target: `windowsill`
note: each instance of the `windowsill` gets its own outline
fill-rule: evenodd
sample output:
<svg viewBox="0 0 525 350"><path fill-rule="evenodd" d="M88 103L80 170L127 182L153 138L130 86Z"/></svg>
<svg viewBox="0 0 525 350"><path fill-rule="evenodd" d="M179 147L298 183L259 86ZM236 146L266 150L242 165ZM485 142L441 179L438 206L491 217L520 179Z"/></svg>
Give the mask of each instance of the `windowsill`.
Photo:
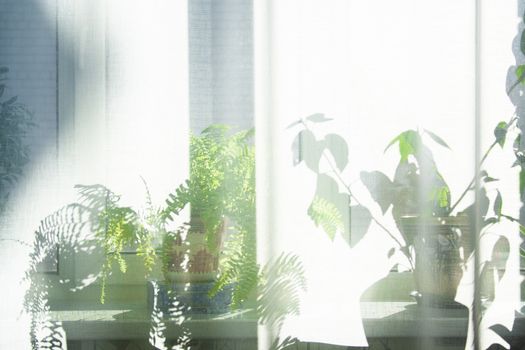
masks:
<svg viewBox="0 0 525 350"><path fill-rule="evenodd" d="M467 337L468 315L465 311L454 309L422 309L413 302L389 302L361 302L361 312L367 337L376 338L429 336L434 337L459 338ZM69 310L51 311L51 318L55 321L61 321L69 340L138 339L147 339L151 328L150 315L146 309L119 307L110 309L90 308L85 306ZM191 337L196 339L255 338L257 334L257 324L255 314L252 310L240 310L234 312L218 315L193 315L183 322L183 327L191 333ZM169 338L179 335L181 328L176 325L174 321L165 321L167 326L165 336ZM514 336L525 336L525 327L521 326L525 321L525 316L518 315L516 319L520 326L514 328L520 330Z"/></svg>

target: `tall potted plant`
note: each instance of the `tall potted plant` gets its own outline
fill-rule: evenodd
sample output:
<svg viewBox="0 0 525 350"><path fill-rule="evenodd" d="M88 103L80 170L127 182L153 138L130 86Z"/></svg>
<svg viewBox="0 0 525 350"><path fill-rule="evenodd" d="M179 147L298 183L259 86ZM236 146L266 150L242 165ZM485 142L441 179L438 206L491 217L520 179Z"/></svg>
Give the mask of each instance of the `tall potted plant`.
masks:
<svg viewBox="0 0 525 350"><path fill-rule="evenodd" d="M338 231L349 230L346 223L350 210L358 210L364 220L373 221L392 238L406 258L409 266L414 272L416 290L413 294L421 304L444 307L455 306L454 298L468 258L473 251L476 214L474 204L461 211L457 210L469 191L474 191L476 178L480 179L481 188L479 198L479 206L483 227L494 224L502 220L519 221L502 211L502 197L498 190L490 213L485 184L495 181L484 169L472 179L463 192L454 198L433 157L431 150L425 142L430 140L441 147L449 147L442 138L428 130L408 130L401 133L388 144L385 151L397 144L400 158L392 180L380 171L362 172L360 178L374 200L379 206L384 216L390 208L399 233L390 231L382 222L384 217L374 215L358 198L343 178L342 172L347 164L348 145L340 135L329 134L321 138L314 134L315 124L331 120L320 113L292 123L291 127L302 127L294 142L294 149L299 148L300 157L295 160L296 164L304 161L307 167L318 176L316 192L307 213L317 226L321 226L332 239ZM481 160L480 168L495 147L504 146L508 130L517 122L515 117L508 122L499 122L494 131L495 139ZM322 158L330 168L329 175L318 170ZM327 195L326 188L332 188L331 194ZM338 192L341 184L345 192Z"/></svg>
<svg viewBox="0 0 525 350"><path fill-rule="evenodd" d="M165 220L170 221L186 207L190 208L190 221L185 225L174 232L166 232L163 244L163 270L166 280L177 283L182 281L199 282L211 298L224 289L233 289L232 298L232 305L236 307L246 300L257 284L258 267L256 263L255 249L255 154L252 142L253 129L232 133L226 125L211 125L198 136L192 135L190 142L190 178L170 195L162 215Z"/></svg>

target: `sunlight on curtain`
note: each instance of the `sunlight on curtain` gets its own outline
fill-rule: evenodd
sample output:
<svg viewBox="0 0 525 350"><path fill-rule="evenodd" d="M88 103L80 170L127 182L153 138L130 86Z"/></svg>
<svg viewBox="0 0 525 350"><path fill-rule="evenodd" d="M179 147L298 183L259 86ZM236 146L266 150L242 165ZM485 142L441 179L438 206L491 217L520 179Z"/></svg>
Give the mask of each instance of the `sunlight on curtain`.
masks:
<svg viewBox="0 0 525 350"><path fill-rule="evenodd" d="M6 230L8 236L27 243L27 246L2 244L1 256L4 263L2 299L10 301L2 304L2 342L6 341L6 348L29 349L30 332L28 316L20 315L28 281L20 284L29 265L28 256L40 221L62 206L77 200L78 192L72 187L77 184L102 184L123 195L123 200L129 205L144 203L146 196L146 189L140 177L147 183L155 205L160 204L168 194L188 176L189 113L188 108L188 42L187 5L183 2L161 1L87 1L79 0L74 2L60 1L55 4L39 2L49 16L49 22L55 24L57 13L61 22L57 31L60 50L58 86L59 93L58 104L59 157L55 153L56 143L49 145L50 152L39 150L40 157L32 160L24 181L13 197L12 224ZM65 260L67 266L61 266L60 276L50 276L51 281L70 287L69 292L81 290L94 282L98 259L83 256L80 245L70 248L77 250L76 261ZM90 234L76 241L83 244Z"/></svg>
<svg viewBox="0 0 525 350"><path fill-rule="evenodd" d="M522 0L506 2L475 1L385 0L254 0L254 38L249 38L251 1L94 0L36 1L56 37L56 122L46 124L51 139L37 151L11 198L9 225L0 228L0 264L3 268L0 316L0 348L32 348L57 340L57 348L229 348L272 350L350 347L409 349L475 348L488 349L494 344L510 349L517 315L521 310L520 231L523 227L524 138L520 138L524 86L515 80L525 77L524 53ZM250 128L234 133L221 126L208 127L213 121L252 126L252 101L255 109L255 151ZM103 189L82 203L78 191ZM476 290L482 306L478 321L473 318ZM476 154L487 155L477 174ZM118 240L127 234L132 237L124 245ZM210 299L210 290L223 289ZM479 238L478 262L474 249ZM206 131L194 136L189 130ZM176 187L189 178L186 187Z"/></svg>
<svg viewBox="0 0 525 350"><path fill-rule="evenodd" d="M456 202L475 174L474 147L475 103L475 2L444 1L440 3L408 0L399 2L375 1L331 1L330 5L317 1L276 1L267 6L260 4L256 25L259 35L259 50L258 63L259 104L258 117L271 122L264 126L257 145L271 155L269 161L261 150L258 162L266 167L258 175L268 177L258 181L269 187L270 193L261 200L262 215L269 221L264 228L270 236L266 247L259 247L263 259L283 251L292 251L300 256L305 268L307 291L301 294L300 315L288 317L280 331L280 338L295 337L305 341L365 347L367 341L361 318L360 300L367 290L382 279L398 272L390 272L395 266L400 271L406 270L409 264L398 242L404 242L391 207L383 214L363 182L363 171L379 170L392 179L399 159L397 144L385 151L389 142L402 132L410 129L422 134L423 142L431 148L435 162L447 184L451 203ZM494 4L483 2L482 22L481 111L482 155L494 139L493 129L498 122L510 120L514 111L505 93L506 71L513 60L510 43L516 32L516 3ZM511 330L519 294L519 230L515 223L502 223L488 230L488 234L482 238L481 263L487 265L498 237L505 236L510 246L505 276L499 283L493 305L484 316L481 327L482 344L486 349L492 342L507 343L487 327L499 322ZM498 188L505 199L506 213L518 218L520 207L516 168L511 168L513 155L507 143L506 153L497 148L484 165L501 181L486 190L493 204ZM312 199L322 186L319 181L328 181L324 197L335 202L350 188L350 214L342 218L348 222L327 234L321 218L310 220ZM456 300L471 309L473 294L473 260L463 267L462 279ZM336 134L348 144L348 163L337 169L346 152L340 141L320 151L335 138L326 134ZM455 211L466 210L474 198L471 190ZM312 141L310 131L294 141L294 137L307 127L318 141ZM406 301L411 290L409 283L399 297ZM434 331L421 322L421 335ZM435 134L443 138L450 149L436 142ZM378 290L383 296L400 292L396 290ZM465 348L471 348L473 339L471 332ZM307 126L294 122L302 118ZM370 220L370 214L382 224ZM371 212L362 212L364 206Z"/></svg>

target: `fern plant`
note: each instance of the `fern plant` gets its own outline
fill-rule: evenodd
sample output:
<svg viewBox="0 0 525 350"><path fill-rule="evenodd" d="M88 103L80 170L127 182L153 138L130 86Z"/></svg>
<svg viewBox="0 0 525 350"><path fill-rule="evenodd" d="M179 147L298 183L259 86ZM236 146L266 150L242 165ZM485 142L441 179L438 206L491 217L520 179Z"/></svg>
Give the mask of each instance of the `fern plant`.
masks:
<svg viewBox="0 0 525 350"><path fill-rule="evenodd" d="M115 268L126 274L127 264L121 252L128 247L134 247L143 260L147 275L151 272L160 255L164 273L173 268L172 252L175 244L184 244L184 253L201 247L192 247L192 240L188 238L192 230L204 231L205 247L217 254L217 268L213 272L214 287L210 291L211 297L228 286L234 285L232 303L234 307L240 306L257 287L259 268L256 261L255 212L255 152L251 139L254 133L253 129L232 133L225 125L212 125L197 136L192 134L190 141L190 178L167 197L165 207L157 208L153 206L147 184L145 205L141 210L122 205L120 196L102 185L76 185L80 202L71 205L82 207L87 214L87 221L98 245L102 248L105 258L100 274L101 288L100 302L105 303L107 280ZM173 220L187 205L191 208L191 221L174 230L170 230ZM228 222L228 236L223 243L221 226ZM157 237L163 237L162 247L154 247L153 240Z"/></svg>
<svg viewBox="0 0 525 350"><path fill-rule="evenodd" d="M121 253L127 247L136 247L138 255L142 256L147 274L152 271L155 261L156 252L153 246L152 241L155 234L147 223L155 223L153 214L149 213L144 218L132 208L119 205L121 197L102 185L76 185L80 198L80 204L88 210L89 214L88 221L97 241L102 248L105 258L100 275L101 281L101 292L100 299L101 303L105 303L107 280L116 264L122 273L127 272L127 264Z"/></svg>
<svg viewBox="0 0 525 350"><path fill-rule="evenodd" d="M235 284L232 302L233 307L239 306L255 288L257 283L258 266L256 262L255 233L255 152L251 139L254 133L253 129L232 133L227 125L211 125L198 136L192 135L190 141L190 178L169 196L163 215L169 222L187 206L191 208L192 221L202 221L204 234L209 247L213 250L220 249L222 241L220 228L226 220L229 224L228 230L230 233L223 245L223 253L220 258L219 276L214 287L210 292L211 297L230 284Z"/></svg>

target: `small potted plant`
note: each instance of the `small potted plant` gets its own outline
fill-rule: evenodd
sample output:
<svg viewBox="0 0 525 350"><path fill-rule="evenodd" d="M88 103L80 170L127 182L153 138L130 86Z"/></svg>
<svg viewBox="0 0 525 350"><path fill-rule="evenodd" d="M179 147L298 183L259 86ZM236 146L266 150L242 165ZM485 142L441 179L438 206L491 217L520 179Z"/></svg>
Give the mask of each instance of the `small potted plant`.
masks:
<svg viewBox="0 0 525 350"><path fill-rule="evenodd" d="M474 204L459 212L458 206L465 199L468 192L475 190L475 180L479 176L481 186L480 195L480 212L483 227L494 224L503 219L518 222L518 220L502 212L502 199L499 190L493 204L493 212L489 214L489 200L486 194L485 185L496 180L484 170L476 175L453 203L449 187L440 172L426 141L431 141L443 147L448 147L444 140L429 130L408 130L399 134L386 146L385 153L394 145L398 146L400 159L392 180L380 171L361 172L360 179L385 216L390 208L399 233L392 232L383 225L381 216L374 216L370 210L364 206L343 179L342 172L347 164L348 145L340 135L329 134L319 139L313 132L314 124L330 120L320 113L292 123L291 127L302 126L301 130L294 140L295 163L304 162L318 177L316 192L307 213L317 225L322 227L331 238L339 231L349 230L346 223L350 210L358 210L365 220L376 222L398 245L397 249L403 253L410 268L414 273L416 290L413 294L420 304L444 307L458 306L454 300L458 285L462 277L466 261L473 250L476 214ZM500 122L494 130L495 139L481 160L480 168L495 146L504 146L508 130L517 122L515 117L508 122ZM323 158L330 169L326 172L320 171L320 163ZM340 184L346 189L339 193Z"/></svg>

